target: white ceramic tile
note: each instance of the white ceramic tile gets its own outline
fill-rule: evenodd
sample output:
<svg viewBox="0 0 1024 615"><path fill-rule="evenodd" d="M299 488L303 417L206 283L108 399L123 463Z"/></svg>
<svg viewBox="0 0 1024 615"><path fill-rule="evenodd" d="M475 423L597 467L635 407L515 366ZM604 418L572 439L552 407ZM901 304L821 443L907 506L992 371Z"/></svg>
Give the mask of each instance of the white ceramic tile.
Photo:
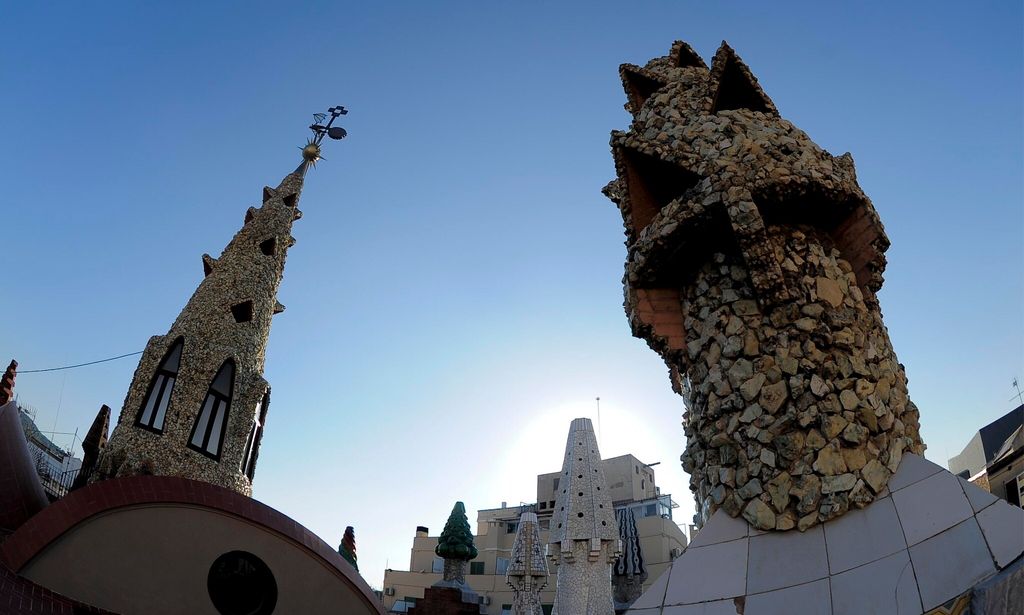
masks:
<svg viewBox="0 0 1024 615"><path fill-rule="evenodd" d="M862 615L870 613L899 613L916 615L923 612L914 573L908 552L904 550L887 557L831 577L830 581L833 615Z"/></svg>
<svg viewBox="0 0 1024 615"><path fill-rule="evenodd" d="M911 548L910 553L924 610L929 610L959 595L996 571L990 554L976 520L972 517L960 524Z"/></svg>
<svg viewBox="0 0 1024 615"><path fill-rule="evenodd" d="M999 499L997 497L961 478L959 481L973 509L977 513Z"/></svg>
<svg viewBox="0 0 1024 615"><path fill-rule="evenodd" d="M921 480L943 470L943 468L917 455L911 454L904 454L895 474L889 479L888 488L892 493L913 483Z"/></svg>
<svg viewBox="0 0 1024 615"><path fill-rule="evenodd" d="M709 545L745 537L748 533L748 524L744 519L731 517L724 510L720 509L713 514L709 520L695 535L689 546L691 548Z"/></svg>
<svg viewBox="0 0 1024 615"><path fill-rule="evenodd" d="M667 586L672 570L671 564L655 581L632 605L630 611L631 613L635 609L659 607L663 604Z"/></svg>
<svg viewBox="0 0 1024 615"><path fill-rule="evenodd" d="M863 509L850 511L843 515L823 524L830 571L833 575L867 563L906 549L906 543L892 498L877 499Z"/></svg>
<svg viewBox="0 0 1024 615"><path fill-rule="evenodd" d="M707 546L687 549L673 564L665 601L666 605L686 604L731 598L745 595L748 541L747 538Z"/></svg>
<svg viewBox="0 0 1024 615"><path fill-rule="evenodd" d="M973 510L956 477L948 472L941 472L896 491L892 495L908 545L914 545L951 527L973 515Z"/></svg>
<svg viewBox="0 0 1024 615"><path fill-rule="evenodd" d="M832 615L828 578L809 583L764 593L747 596L744 613L751 615L793 615L797 612L801 615Z"/></svg>
<svg viewBox="0 0 1024 615"><path fill-rule="evenodd" d="M1024 509L1013 506L1004 501L998 501L977 514L976 519L983 533L996 564L1000 568L1004 567L1015 559L1024 551Z"/></svg>
<svg viewBox="0 0 1024 615"><path fill-rule="evenodd" d="M805 583L828 576L827 558L822 527L818 525L804 532L793 531L779 532L772 532L750 538L747 574L747 593L757 593Z"/></svg>
<svg viewBox="0 0 1024 615"><path fill-rule="evenodd" d="M663 615L736 615L737 611L734 601L731 599L702 603L693 605L673 606L665 607L663 611Z"/></svg>

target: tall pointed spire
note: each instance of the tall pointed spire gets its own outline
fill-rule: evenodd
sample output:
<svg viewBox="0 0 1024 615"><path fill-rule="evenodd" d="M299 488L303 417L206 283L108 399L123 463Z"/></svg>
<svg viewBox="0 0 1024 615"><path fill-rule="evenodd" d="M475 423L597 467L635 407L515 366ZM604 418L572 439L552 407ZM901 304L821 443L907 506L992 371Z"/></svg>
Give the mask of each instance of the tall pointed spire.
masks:
<svg viewBox="0 0 1024 615"><path fill-rule="evenodd" d="M537 515L533 512L522 512L520 518L516 535L511 552L510 562L506 574L506 583L513 589L513 599L511 615L543 615L540 591L547 585L548 571L539 534Z"/></svg>
<svg viewBox="0 0 1024 615"><path fill-rule="evenodd" d="M568 436L560 483L561 490L556 493L555 511L551 521L549 557L558 565L554 611L560 615L610 615L614 613L610 580L611 566L621 550L618 531L592 422L586 418L573 419Z"/></svg>
<svg viewBox="0 0 1024 615"><path fill-rule="evenodd" d="M204 278L166 335L151 338L139 363L112 437L101 457L96 479L148 473L193 478L251 495L252 472L267 411L269 385L262 375L272 316L284 310L276 297L283 275L287 250L296 242L291 234L292 223L303 215L298 208L306 168L320 159L320 143L324 135L340 139L344 130L330 125L345 109L333 107L328 125L321 125L327 114L316 114L312 137L303 149L303 163L275 188L264 187L261 207L248 209L242 226L217 259L203 254Z"/></svg>

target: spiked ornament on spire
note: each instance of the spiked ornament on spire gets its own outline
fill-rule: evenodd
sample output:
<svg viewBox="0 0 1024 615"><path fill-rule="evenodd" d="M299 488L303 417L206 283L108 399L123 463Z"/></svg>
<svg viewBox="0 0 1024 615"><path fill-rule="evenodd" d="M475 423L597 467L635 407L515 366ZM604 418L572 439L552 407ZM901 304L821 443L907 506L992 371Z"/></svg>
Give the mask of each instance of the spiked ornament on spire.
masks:
<svg viewBox="0 0 1024 615"><path fill-rule="evenodd" d="M328 109L330 116L329 121L326 113L314 113L314 123L309 127L314 134L301 149L303 161L297 171L304 174L309 165L315 166L322 158L320 145L325 135L335 140L341 140L347 136L347 132L344 128L332 126L334 122L340 115L345 115L349 112L342 106L335 106Z"/></svg>

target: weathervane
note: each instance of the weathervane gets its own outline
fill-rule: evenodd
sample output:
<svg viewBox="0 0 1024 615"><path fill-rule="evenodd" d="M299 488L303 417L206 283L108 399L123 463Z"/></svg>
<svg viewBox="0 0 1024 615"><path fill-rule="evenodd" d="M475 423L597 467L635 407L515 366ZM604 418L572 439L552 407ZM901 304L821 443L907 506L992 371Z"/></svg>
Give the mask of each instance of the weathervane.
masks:
<svg viewBox="0 0 1024 615"><path fill-rule="evenodd" d="M307 163L314 165L322 158L320 145L325 135L335 140L341 140L347 136L347 132L344 128L331 126L340 115L345 115L349 112L342 106L335 106L328 109L331 118L324 124L328 117L326 113L314 113L314 123L309 127L315 135L308 139L306 145L302 149L303 164L299 168L304 168Z"/></svg>

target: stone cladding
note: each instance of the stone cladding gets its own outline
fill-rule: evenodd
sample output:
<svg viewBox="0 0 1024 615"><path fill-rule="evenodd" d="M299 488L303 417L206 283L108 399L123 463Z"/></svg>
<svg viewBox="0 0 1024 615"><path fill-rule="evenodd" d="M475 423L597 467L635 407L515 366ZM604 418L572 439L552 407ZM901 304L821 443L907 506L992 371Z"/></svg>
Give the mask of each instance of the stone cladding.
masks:
<svg viewBox="0 0 1024 615"><path fill-rule="evenodd" d="M723 42L709 69L686 43L676 42L668 55L641 67L626 64L619 68L633 120L629 132L612 132L611 144L618 177L603 190L622 212L626 235L625 308L635 336L642 338L667 361L674 390L686 399L683 424L688 443L681 458L698 505L698 524L720 508L762 530L804 529L867 504L884 491L904 452L923 453L917 409L907 396L906 376L891 347L875 293L881 288L888 240L875 209L858 185L851 155L833 156L813 143L806 134L782 118L744 62Z"/></svg>
<svg viewBox="0 0 1024 615"><path fill-rule="evenodd" d="M136 370L113 434L100 456L99 470L92 480L133 475L150 474L191 478L234 490L244 495L251 495L252 485L243 467L247 450L257 453L261 429L255 429L269 385L262 375L272 316L285 308L275 299L283 274L287 250L295 243L290 231L293 221L302 216L297 207L306 165L285 177L276 189L264 187L262 207L247 209L244 224L217 259L203 255L205 277L166 335L151 337ZM193 428L216 373L230 359L235 365L231 401L219 454L215 458L189 446ZM161 431L151 430L139 424L140 411L158 366L179 338L183 340L183 351Z"/></svg>
<svg viewBox="0 0 1024 615"><path fill-rule="evenodd" d="M595 433L590 419L576 418L571 424L550 527L548 555L557 567L556 595L553 611L554 615L612 615L614 611L611 587L611 566L622 550L618 530L603 470Z"/></svg>
<svg viewBox="0 0 1024 615"><path fill-rule="evenodd" d="M513 591L513 601L511 607L511 615L543 615L543 610L540 592L547 584L548 570L539 533L538 519L534 511L521 513L516 535L511 552L509 565L506 572L506 582Z"/></svg>

